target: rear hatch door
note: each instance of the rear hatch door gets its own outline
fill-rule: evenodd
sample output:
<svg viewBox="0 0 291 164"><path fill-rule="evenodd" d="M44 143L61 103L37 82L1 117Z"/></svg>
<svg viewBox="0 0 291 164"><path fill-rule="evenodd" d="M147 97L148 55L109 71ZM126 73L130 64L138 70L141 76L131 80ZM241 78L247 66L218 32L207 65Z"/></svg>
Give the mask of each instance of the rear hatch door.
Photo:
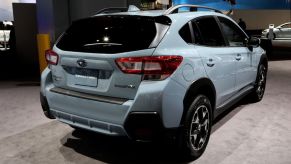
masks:
<svg viewBox="0 0 291 164"><path fill-rule="evenodd" d="M157 24L156 17L139 16L129 15L107 15L103 16L98 16L85 19L74 22L70 28L65 32L54 47L54 51L58 54L59 58L58 66L51 66L54 84L58 87L79 92L104 96L132 99L134 98L142 78L142 75L136 74L126 74L121 71L114 61L119 58L126 57L151 56L153 53L159 39L162 39L160 30L162 29L164 36L167 26L162 25L162 28L157 28L160 23Z"/></svg>

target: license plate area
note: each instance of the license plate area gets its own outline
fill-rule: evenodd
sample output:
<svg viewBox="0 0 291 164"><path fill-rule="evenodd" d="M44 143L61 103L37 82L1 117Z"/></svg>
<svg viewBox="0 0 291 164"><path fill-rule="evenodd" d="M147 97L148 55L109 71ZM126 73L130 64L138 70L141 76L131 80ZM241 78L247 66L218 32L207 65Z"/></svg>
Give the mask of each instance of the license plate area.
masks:
<svg viewBox="0 0 291 164"><path fill-rule="evenodd" d="M75 68L72 68L72 72L74 76L74 84L80 86L97 87L98 85L98 77L99 71L94 69Z"/></svg>

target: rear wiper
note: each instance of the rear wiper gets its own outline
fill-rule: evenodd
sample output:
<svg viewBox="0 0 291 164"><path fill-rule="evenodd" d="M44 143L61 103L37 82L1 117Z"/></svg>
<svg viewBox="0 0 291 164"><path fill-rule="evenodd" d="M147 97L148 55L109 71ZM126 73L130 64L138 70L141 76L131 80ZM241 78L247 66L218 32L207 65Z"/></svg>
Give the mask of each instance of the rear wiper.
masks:
<svg viewBox="0 0 291 164"><path fill-rule="evenodd" d="M98 45L113 46L121 46L124 44L116 43L92 43L88 44L85 44L84 47L93 46L97 46L95 45L99 46Z"/></svg>

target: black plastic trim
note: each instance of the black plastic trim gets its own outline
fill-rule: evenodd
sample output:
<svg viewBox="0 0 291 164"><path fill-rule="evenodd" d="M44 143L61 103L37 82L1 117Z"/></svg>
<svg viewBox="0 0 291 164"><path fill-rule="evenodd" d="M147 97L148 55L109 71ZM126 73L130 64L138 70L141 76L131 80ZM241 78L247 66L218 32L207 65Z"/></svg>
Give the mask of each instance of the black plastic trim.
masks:
<svg viewBox="0 0 291 164"><path fill-rule="evenodd" d="M187 106L191 104L188 104L187 105L187 100L192 97L196 95L202 87L209 87L211 90L214 97L213 96L213 101L211 101L212 108L214 113L216 106L216 90L214 85L211 81L211 80L206 78L202 78L195 81L193 82L187 90L183 101L184 107L183 114L180 123L181 126L184 119L188 109L187 110Z"/></svg>
<svg viewBox="0 0 291 164"><path fill-rule="evenodd" d="M146 142L154 142L156 141L160 143L160 142L167 143L174 143L177 138L181 127L167 128L163 125L161 118L158 112L150 111L146 111L148 112L131 112L128 116L124 124L124 127L130 139L137 141ZM151 131L151 135L138 134L137 132L141 129L146 129L150 131Z"/></svg>
<svg viewBox="0 0 291 164"><path fill-rule="evenodd" d="M224 106L217 107L214 113L212 114L214 114L214 118L218 117L221 114L237 103L249 94L250 94L253 88L253 87L249 89L238 95L239 96L235 95L236 96L238 97L236 97L232 100L226 104L222 105ZM250 87L249 85L248 87Z"/></svg>
<svg viewBox="0 0 291 164"><path fill-rule="evenodd" d="M267 69L268 71L268 55L267 57L266 53L263 53L260 58L260 62L258 63L264 63L265 62ZM259 68L259 65L258 66Z"/></svg>
<svg viewBox="0 0 291 164"><path fill-rule="evenodd" d="M84 99L97 101L102 102L108 103L121 105L127 101L129 100L124 98L119 98L104 96L96 95L74 91L69 90L57 87L50 89L50 91L56 93L61 94L78 98L80 98Z"/></svg>
<svg viewBox="0 0 291 164"><path fill-rule="evenodd" d="M50 119L55 119L55 118L51 113L49 109L49 106L46 98L41 92L40 94L40 100L43 111L45 116Z"/></svg>

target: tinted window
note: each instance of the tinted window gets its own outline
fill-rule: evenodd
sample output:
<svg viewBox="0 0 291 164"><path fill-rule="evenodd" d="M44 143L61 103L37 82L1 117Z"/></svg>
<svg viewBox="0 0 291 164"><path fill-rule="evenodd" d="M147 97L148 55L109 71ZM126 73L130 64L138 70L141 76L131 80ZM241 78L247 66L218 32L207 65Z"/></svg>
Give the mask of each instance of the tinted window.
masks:
<svg viewBox="0 0 291 164"><path fill-rule="evenodd" d="M4 23L2 22L0 22L0 30L3 30L4 28Z"/></svg>
<svg viewBox="0 0 291 164"><path fill-rule="evenodd" d="M10 30L14 27L13 26L6 24L5 26L4 24L1 20L0 25L0 30Z"/></svg>
<svg viewBox="0 0 291 164"><path fill-rule="evenodd" d="M280 27L284 28L291 28L291 24L286 24Z"/></svg>
<svg viewBox="0 0 291 164"><path fill-rule="evenodd" d="M192 39L190 30L188 22L187 24L183 26L179 32L179 33L183 40L187 43L192 43Z"/></svg>
<svg viewBox="0 0 291 164"><path fill-rule="evenodd" d="M203 41L202 45L211 46L225 46L225 42L222 35L220 31L220 29L215 19L216 18L210 17L204 17L206 18L201 18L197 20L195 20L195 22L199 30Z"/></svg>
<svg viewBox="0 0 291 164"><path fill-rule="evenodd" d="M243 33L241 29L231 21L225 18L221 17L219 17L220 22L222 27L223 32L225 35L228 41L230 46L234 47L239 46L244 46L245 39L248 37Z"/></svg>
<svg viewBox="0 0 291 164"><path fill-rule="evenodd" d="M192 26L194 35L195 41L194 43L199 45L203 45L203 40L199 30L196 23L194 22L192 22Z"/></svg>
<svg viewBox="0 0 291 164"><path fill-rule="evenodd" d="M70 28L66 32L57 44L57 47L63 50L68 51L84 52L103 53L120 53L125 52L145 49L149 48L149 47L156 35L156 30L155 21L153 17L132 16L125 16L117 15L115 16L98 16L81 20L74 22Z"/></svg>

